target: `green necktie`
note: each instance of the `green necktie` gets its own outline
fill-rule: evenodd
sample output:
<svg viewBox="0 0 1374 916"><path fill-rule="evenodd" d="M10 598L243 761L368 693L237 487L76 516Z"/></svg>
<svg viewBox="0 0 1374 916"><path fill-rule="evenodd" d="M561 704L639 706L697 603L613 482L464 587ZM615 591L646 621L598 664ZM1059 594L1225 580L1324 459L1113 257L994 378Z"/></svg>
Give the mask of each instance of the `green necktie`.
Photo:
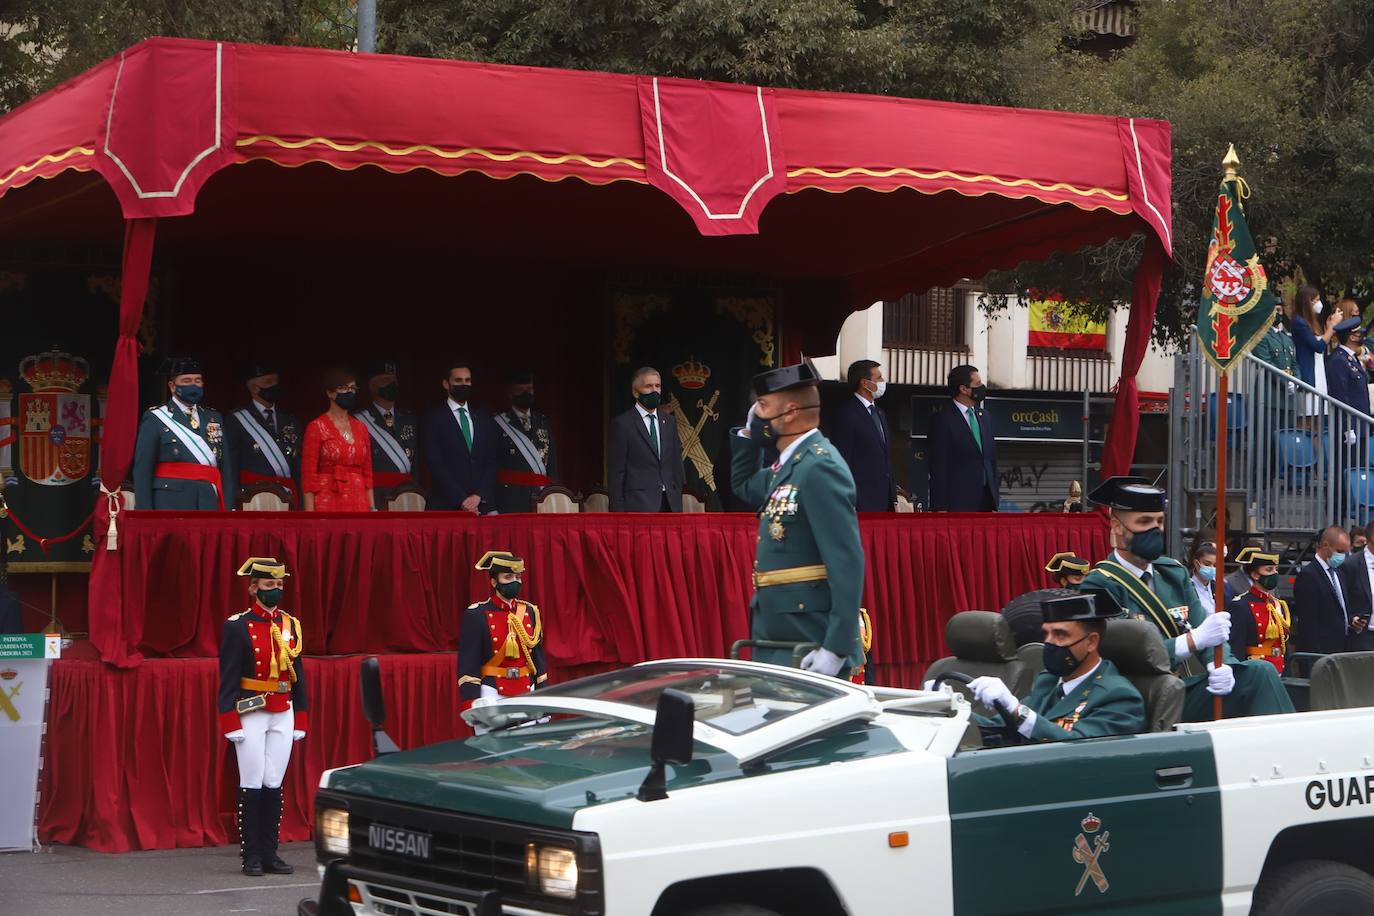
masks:
<svg viewBox="0 0 1374 916"><path fill-rule="evenodd" d="M649 435L652 447L656 455L661 455L659 441L659 437L657 431L657 420L656 413L648 413L647 417L649 421Z"/></svg>
<svg viewBox="0 0 1374 916"><path fill-rule="evenodd" d="M458 410L460 426L469 452L471 452L473 443L471 426L468 414L468 410L466 406L460 406Z"/></svg>
<svg viewBox="0 0 1374 916"><path fill-rule="evenodd" d="M983 448L980 426L977 420L974 410L970 409L966 414L974 438L981 452Z"/></svg>

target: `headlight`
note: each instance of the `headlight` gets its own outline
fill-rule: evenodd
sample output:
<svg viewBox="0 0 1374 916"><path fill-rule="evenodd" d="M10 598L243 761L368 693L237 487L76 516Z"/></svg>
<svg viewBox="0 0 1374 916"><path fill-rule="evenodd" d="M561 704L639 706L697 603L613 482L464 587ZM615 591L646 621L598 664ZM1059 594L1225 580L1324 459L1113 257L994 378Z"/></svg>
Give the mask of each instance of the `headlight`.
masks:
<svg viewBox="0 0 1374 916"><path fill-rule="evenodd" d="M317 820L317 833L324 851L333 855L346 856L350 854L349 823L348 810L329 808L320 810Z"/></svg>
<svg viewBox="0 0 1374 916"><path fill-rule="evenodd" d="M529 843L527 847L526 860L527 874L530 884L546 895L568 899L576 898L578 883L578 867L576 853L570 849Z"/></svg>

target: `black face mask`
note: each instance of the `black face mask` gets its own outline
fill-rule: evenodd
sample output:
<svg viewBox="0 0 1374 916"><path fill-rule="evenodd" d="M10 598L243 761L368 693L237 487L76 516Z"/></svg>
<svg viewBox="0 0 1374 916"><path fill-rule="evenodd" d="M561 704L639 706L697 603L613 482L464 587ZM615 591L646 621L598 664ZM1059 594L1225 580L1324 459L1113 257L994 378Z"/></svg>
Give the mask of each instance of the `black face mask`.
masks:
<svg viewBox="0 0 1374 916"><path fill-rule="evenodd" d="M396 402L398 395L398 387L397 383L394 382L381 386L377 390L377 396L387 401Z"/></svg>
<svg viewBox="0 0 1374 916"><path fill-rule="evenodd" d="M1082 659L1076 658L1070 649L1087 639L1086 635L1073 643L1063 646L1046 643L1043 648L1042 660L1045 670L1056 677L1063 678L1068 676L1082 664Z"/></svg>
<svg viewBox="0 0 1374 916"><path fill-rule="evenodd" d="M974 401L980 403L987 397L987 386L983 385L975 386L970 388L970 398Z"/></svg>
<svg viewBox="0 0 1374 916"><path fill-rule="evenodd" d="M260 588L256 593L256 597L258 601L262 606L270 609L277 607L280 602L283 590L279 588L268 589L264 588Z"/></svg>
<svg viewBox="0 0 1374 916"><path fill-rule="evenodd" d="M660 391L647 391L638 395L637 399L640 405L646 410L652 411L657 409L662 404L662 396Z"/></svg>
<svg viewBox="0 0 1374 916"><path fill-rule="evenodd" d="M280 393L280 385L273 385L265 387L259 389L258 393L258 397L269 403L274 403L278 400Z"/></svg>
<svg viewBox="0 0 1374 916"><path fill-rule="evenodd" d="M456 403L463 404L469 400L472 394L473 386L469 384L451 384L449 390L449 395Z"/></svg>
<svg viewBox="0 0 1374 916"><path fill-rule="evenodd" d="M340 408L346 411L350 411L355 407L357 399L357 392L340 392L335 395L334 401Z"/></svg>
<svg viewBox="0 0 1374 916"><path fill-rule="evenodd" d="M513 395L512 400L513 405L522 410L531 410L535 402L535 395L531 392L524 392Z"/></svg>

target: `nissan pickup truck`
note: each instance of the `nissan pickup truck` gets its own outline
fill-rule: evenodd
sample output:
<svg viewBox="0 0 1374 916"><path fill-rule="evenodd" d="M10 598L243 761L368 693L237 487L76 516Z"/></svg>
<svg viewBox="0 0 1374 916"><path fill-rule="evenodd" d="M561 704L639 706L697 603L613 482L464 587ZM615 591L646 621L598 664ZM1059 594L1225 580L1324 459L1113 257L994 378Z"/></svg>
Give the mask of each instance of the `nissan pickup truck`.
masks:
<svg viewBox="0 0 1374 916"><path fill-rule="evenodd" d="M1015 746L996 730L970 724L970 705L956 693L866 687L790 668L721 659L660 660L548 687L527 696L480 702L464 716L482 735L396 753L325 773L316 800L315 840L322 877L318 898L300 901L298 916L536 916L828 916L832 914L1225 914L1354 916L1374 911L1374 708L1177 725L1158 733Z"/></svg>

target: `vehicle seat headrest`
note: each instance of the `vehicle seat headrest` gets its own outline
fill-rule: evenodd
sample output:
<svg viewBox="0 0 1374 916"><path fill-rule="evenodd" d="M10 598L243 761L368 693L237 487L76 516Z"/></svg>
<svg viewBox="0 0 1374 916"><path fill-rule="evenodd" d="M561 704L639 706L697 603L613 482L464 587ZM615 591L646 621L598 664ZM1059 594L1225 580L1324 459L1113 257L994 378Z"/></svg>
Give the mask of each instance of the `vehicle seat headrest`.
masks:
<svg viewBox="0 0 1374 916"><path fill-rule="evenodd" d="M948 622L946 628L946 641L953 656L971 661L996 663L1018 660L1018 648L1011 629L1004 617L1000 613L985 611L966 611L954 615Z"/></svg>

